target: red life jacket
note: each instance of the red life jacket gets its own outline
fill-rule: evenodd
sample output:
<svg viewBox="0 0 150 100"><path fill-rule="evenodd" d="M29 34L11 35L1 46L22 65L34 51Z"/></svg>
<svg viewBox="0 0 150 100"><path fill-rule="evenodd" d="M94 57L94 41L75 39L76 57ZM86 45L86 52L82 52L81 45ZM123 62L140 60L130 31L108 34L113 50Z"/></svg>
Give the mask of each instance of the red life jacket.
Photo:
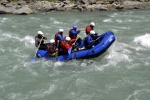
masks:
<svg viewBox="0 0 150 100"><path fill-rule="evenodd" d="M64 40L65 41L61 41L60 46L62 50L63 53L66 54L67 54L69 49L73 47L69 44L71 43L69 43Z"/></svg>
<svg viewBox="0 0 150 100"><path fill-rule="evenodd" d="M76 40L77 39L72 39L68 42L70 42L70 44L74 43Z"/></svg>
<svg viewBox="0 0 150 100"><path fill-rule="evenodd" d="M92 29L91 28L90 26L91 25L87 26L85 32L86 30L86 34L89 34Z"/></svg>

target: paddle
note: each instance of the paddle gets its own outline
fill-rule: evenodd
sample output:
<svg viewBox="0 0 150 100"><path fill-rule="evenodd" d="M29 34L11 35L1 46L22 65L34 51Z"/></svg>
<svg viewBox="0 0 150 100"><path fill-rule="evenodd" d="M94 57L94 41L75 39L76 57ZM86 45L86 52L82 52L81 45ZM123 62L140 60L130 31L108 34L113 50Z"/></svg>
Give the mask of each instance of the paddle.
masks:
<svg viewBox="0 0 150 100"><path fill-rule="evenodd" d="M76 39L72 45L71 46L75 45L76 41L77 43L78 38L76 38Z"/></svg>
<svg viewBox="0 0 150 100"><path fill-rule="evenodd" d="M36 58L37 51L38 51L41 43L43 39L43 37L42 37L39 44L35 53L34 58L31 59L31 62L35 62Z"/></svg>
<svg viewBox="0 0 150 100"><path fill-rule="evenodd" d="M56 57L55 55L57 61L58 59L58 50L56 52ZM58 39L56 49L58 49L59 43L59 41Z"/></svg>

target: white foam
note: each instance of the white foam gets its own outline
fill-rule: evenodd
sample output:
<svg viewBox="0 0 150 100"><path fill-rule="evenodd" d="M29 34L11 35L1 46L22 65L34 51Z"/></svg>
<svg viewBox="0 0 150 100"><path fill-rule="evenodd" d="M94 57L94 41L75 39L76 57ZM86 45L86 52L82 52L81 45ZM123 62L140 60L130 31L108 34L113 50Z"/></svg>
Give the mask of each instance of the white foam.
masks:
<svg viewBox="0 0 150 100"><path fill-rule="evenodd" d="M14 39L18 40L22 42L23 41L30 43L33 43L31 44L35 43L34 38L34 37L27 35L23 38L19 37L17 34L9 33L3 33L2 36L2 38L1 38L3 41L7 39Z"/></svg>
<svg viewBox="0 0 150 100"><path fill-rule="evenodd" d="M90 84L86 79L82 78L78 78L75 83L77 87L78 86L84 86L86 84Z"/></svg>
<svg viewBox="0 0 150 100"><path fill-rule="evenodd" d="M112 19L110 18L108 19L104 19L103 22L112 22Z"/></svg>
<svg viewBox="0 0 150 100"><path fill-rule="evenodd" d="M57 89L57 86L52 84L51 84L48 90L47 90L41 95L43 96L51 94Z"/></svg>
<svg viewBox="0 0 150 100"><path fill-rule="evenodd" d="M111 15L111 17L115 17L120 14L117 13L115 13Z"/></svg>
<svg viewBox="0 0 150 100"><path fill-rule="evenodd" d="M56 67L61 66L65 63L63 62L57 61L59 62L55 62L54 66Z"/></svg>
<svg viewBox="0 0 150 100"><path fill-rule="evenodd" d="M11 36L12 35L8 33L4 33L3 32L2 37L6 37L10 38Z"/></svg>
<svg viewBox="0 0 150 100"><path fill-rule="evenodd" d="M42 20L40 18L34 17L30 17L31 20Z"/></svg>
<svg viewBox="0 0 150 100"><path fill-rule="evenodd" d="M3 40L6 40L6 38L9 39L13 39L20 40L21 42L21 38L16 34L8 33L4 33L2 34Z"/></svg>
<svg viewBox="0 0 150 100"><path fill-rule="evenodd" d="M116 65L118 63L122 61L127 61L128 62L133 61L129 58L131 57L127 54L122 52L117 52L113 50L112 50L109 55L106 56L106 59L108 59L110 64L112 65Z"/></svg>
<svg viewBox="0 0 150 100"><path fill-rule="evenodd" d="M54 24L61 24L63 22L61 22L54 20Z"/></svg>
<svg viewBox="0 0 150 100"><path fill-rule="evenodd" d="M121 23L123 23L123 20L119 19L116 19L116 22Z"/></svg>
<svg viewBox="0 0 150 100"><path fill-rule="evenodd" d="M136 90L125 99L126 100L130 100L132 99L137 100L141 100L137 98L141 98L139 97L142 96L144 94L150 94L150 89L143 89L141 90Z"/></svg>
<svg viewBox="0 0 150 100"><path fill-rule="evenodd" d="M50 20L52 20L54 24L63 24L63 22L60 22L55 19L51 17L50 16Z"/></svg>
<svg viewBox="0 0 150 100"><path fill-rule="evenodd" d="M109 64L114 65L115 65L120 62L123 61L129 62L133 60L131 59L130 55L132 52L126 48L130 47L129 46L129 45L123 43L119 43L116 45L112 45L110 49L108 50L110 51L108 55L105 56L105 60L106 58L109 62Z"/></svg>
<svg viewBox="0 0 150 100"><path fill-rule="evenodd" d="M3 23L4 22L8 20L8 18L2 18L0 21L1 22Z"/></svg>
<svg viewBox="0 0 150 100"><path fill-rule="evenodd" d="M27 67L28 73L29 71L32 75L33 76L38 76L39 75L38 72L29 66L29 68L27 65L26 69Z"/></svg>
<svg viewBox="0 0 150 100"><path fill-rule="evenodd" d="M22 39L20 40L23 41L28 42L33 44L34 42L35 44L35 41L33 37L28 35L26 36Z"/></svg>
<svg viewBox="0 0 150 100"><path fill-rule="evenodd" d="M46 29L50 29L50 27L45 25L40 25L40 27Z"/></svg>
<svg viewBox="0 0 150 100"><path fill-rule="evenodd" d="M0 50L1 52L5 52L5 49L1 47L0 46Z"/></svg>
<svg viewBox="0 0 150 100"><path fill-rule="evenodd" d="M120 27L120 29L132 29L129 27Z"/></svg>
<svg viewBox="0 0 150 100"><path fill-rule="evenodd" d="M146 33L145 35L139 36L134 38L134 42L138 44L140 44L145 47L149 47L150 49L150 34Z"/></svg>

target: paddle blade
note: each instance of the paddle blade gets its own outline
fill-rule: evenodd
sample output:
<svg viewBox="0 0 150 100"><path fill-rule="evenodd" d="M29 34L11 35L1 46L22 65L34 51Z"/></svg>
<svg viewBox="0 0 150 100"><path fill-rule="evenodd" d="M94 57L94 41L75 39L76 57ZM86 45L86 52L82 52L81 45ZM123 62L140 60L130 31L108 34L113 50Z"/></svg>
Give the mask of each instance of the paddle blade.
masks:
<svg viewBox="0 0 150 100"><path fill-rule="evenodd" d="M69 56L70 55L72 51L72 49L71 47L68 51Z"/></svg>
<svg viewBox="0 0 150 100"><path fill-rule="evenodd" d="M32 57L31 62L35 62L36 60L37 59L33 58Z"/></svg>

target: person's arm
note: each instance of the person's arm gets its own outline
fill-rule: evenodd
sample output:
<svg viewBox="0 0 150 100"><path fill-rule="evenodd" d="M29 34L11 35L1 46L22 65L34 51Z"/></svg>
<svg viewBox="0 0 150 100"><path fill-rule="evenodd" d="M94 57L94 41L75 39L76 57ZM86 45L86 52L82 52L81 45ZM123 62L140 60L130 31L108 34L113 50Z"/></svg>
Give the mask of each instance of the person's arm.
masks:
<svg viewBox="0 0 150 100"><path fill-rule="evenodd" d="M81 30L74 31L76 30L71 30L70 33L72 35L76 35L81 32L79 31Z"/></svg>
<svg viewBox="0 0 150 100"><path fill-rule="evenodd" d="M64 38L59 34L58 33L57 39L60 40L64 40Z"/></svg>
<svg viewBox="0 0 150 100"><path fill-rule="evenodd" d="M63 39L61 40L65 40L66 36L65 36L61 38Z"/></svg>

